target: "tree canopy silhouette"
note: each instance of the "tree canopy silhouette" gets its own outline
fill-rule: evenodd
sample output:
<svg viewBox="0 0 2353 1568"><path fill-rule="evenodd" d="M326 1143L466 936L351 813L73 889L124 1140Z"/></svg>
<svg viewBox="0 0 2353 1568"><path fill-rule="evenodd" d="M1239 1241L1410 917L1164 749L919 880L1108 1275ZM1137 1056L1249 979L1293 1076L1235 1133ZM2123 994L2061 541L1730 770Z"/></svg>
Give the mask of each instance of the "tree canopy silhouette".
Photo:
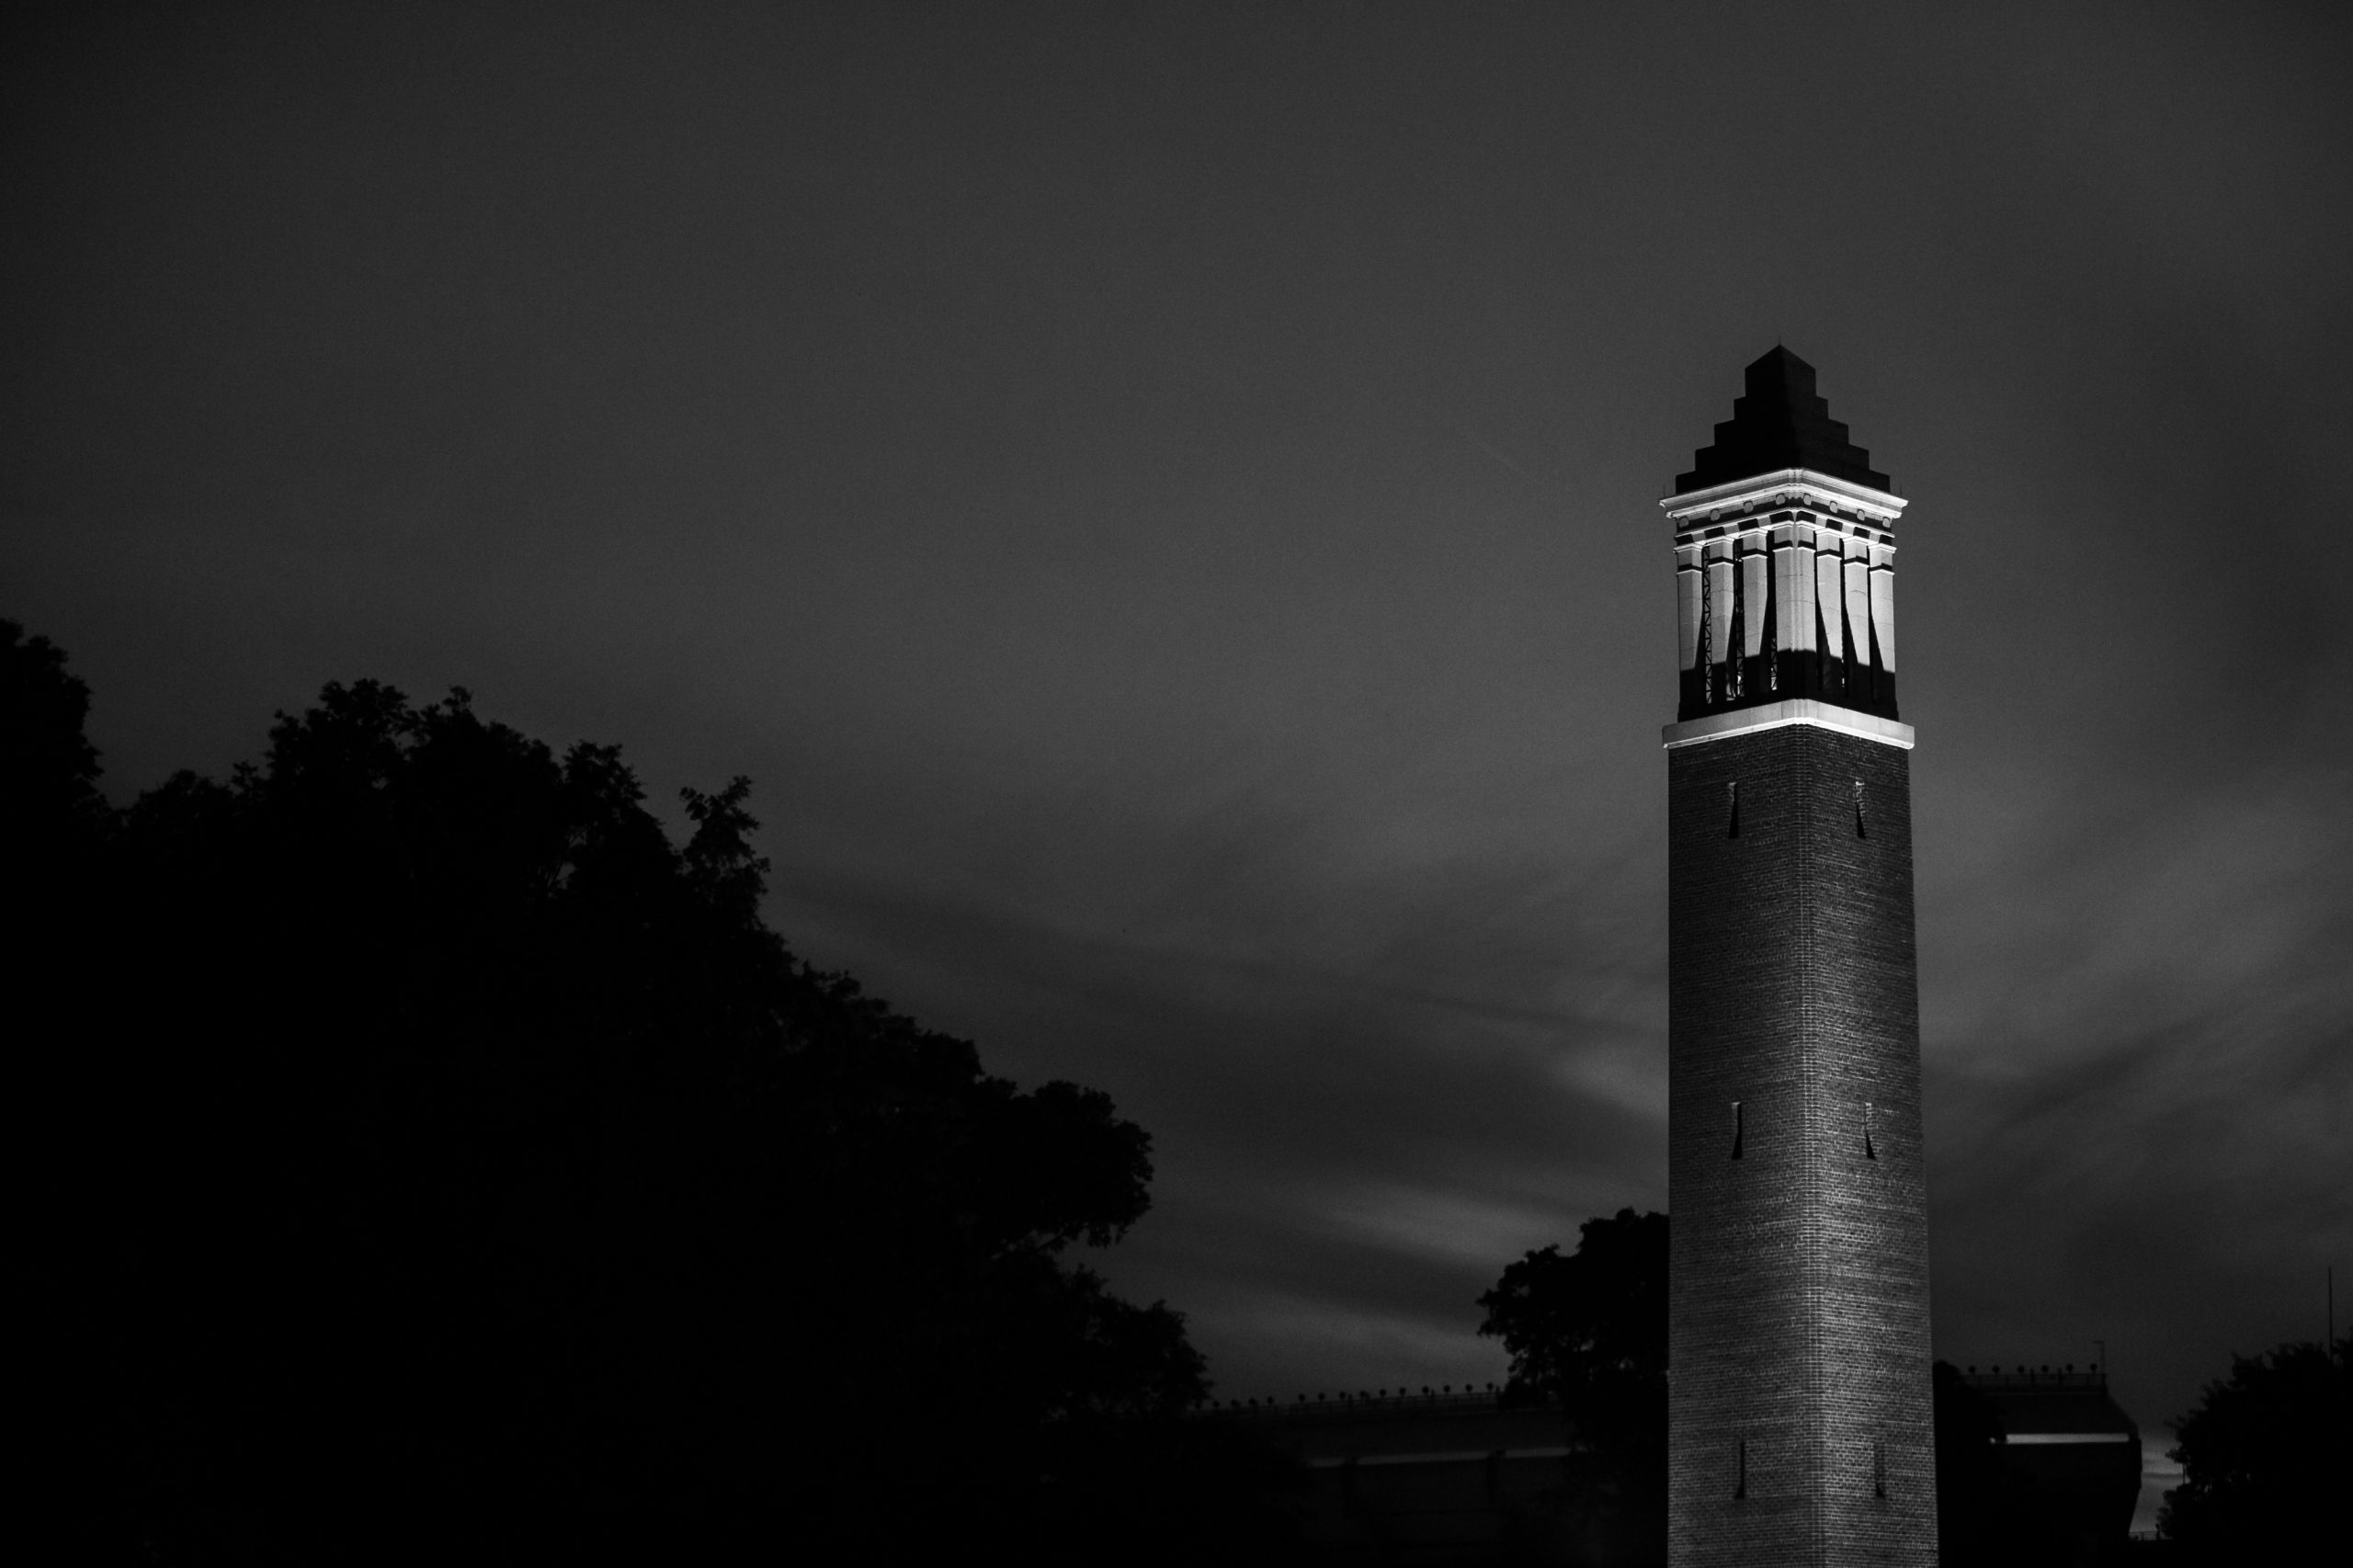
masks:
<svg viewBox="0 0 2353 1568"><path fill-rule="evenodd" d="M1548 1245L1513 1263L1478 1303L1486 1312L1479 1334L1501 1339L1509 1357L1506 1399L1555 1403L1575 1438L1567 1470L1588 1553L1598 1562L1664 1562L1666 1533L1667 1216L1623 1209L1611 1218L1586 1221L1573 1256Z"/></svg>
<svg viewBox="0 0 2353 1568"><path fill-rule="evenodd" d="M1071 1250L1116 1241L1147 1210L1150 1141L1099 1092L1060 1082L1026 1091L983 1071L972 1044L916 1026L842 974L811 969L766 925L746 780L685 797L686 841L667 835L616 748L580 744L563 755L477 714L464 691L422 708L376 682L330 686L224 783L181 773L119 813L105 809L80 722L88 698L51 647L8 626L3 648L13 836L47 843L79 903L50 912L20 1079L16 1202L35 1219L16 1308L58 1353L26 1416L105 1476L79 1517L111 1550L165 1562L341 1562L631 1551L696 1562L798 1551L880 1562L938 1544L1045 1543L1113 1492L1135 1518L1165 1513L1164 1547L1214 1527L1217 1510L1124 1472L1107 1456L1211 1441L1159 1437L1208 1387L1176 1312L1118 1300Z"/></svg>
<svg viewBox="0 0 2353 1568"><path fill-rule="evenodd" d="M2183 1466L2183 1483L2166 1493L2159 1527L2194 1562L2322 1562L2340 1547L2345 1534L2336 1491L2353 1462L2353 1335L2330 1346L2310 1342L2281 1345L2255 1357L2234 1357L2230 1377L2208 1383L2194 1407L2174 1423L2178 1442L2169 1454Z"/></svg>

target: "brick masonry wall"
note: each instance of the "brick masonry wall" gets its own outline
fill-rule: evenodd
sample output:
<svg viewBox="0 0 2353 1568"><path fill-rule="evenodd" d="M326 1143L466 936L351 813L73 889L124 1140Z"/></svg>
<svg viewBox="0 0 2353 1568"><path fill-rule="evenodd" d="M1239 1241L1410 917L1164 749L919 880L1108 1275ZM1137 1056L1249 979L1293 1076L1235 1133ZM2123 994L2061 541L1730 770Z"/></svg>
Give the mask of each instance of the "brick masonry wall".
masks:
<svg viewBox="0 0 2353 1568"><path fill-rule="evenodd" d="M1676 1568L1877 1565L1925 1568L1936 1562L1927 1276L1907 752L1808 725L1790 725L1670 750L1670 978L1671 1447L1670 1562ZM1856 834L1856 780L1862 781L1863 835ZM1739 835L1730 833L1735 784Z"/></svg>

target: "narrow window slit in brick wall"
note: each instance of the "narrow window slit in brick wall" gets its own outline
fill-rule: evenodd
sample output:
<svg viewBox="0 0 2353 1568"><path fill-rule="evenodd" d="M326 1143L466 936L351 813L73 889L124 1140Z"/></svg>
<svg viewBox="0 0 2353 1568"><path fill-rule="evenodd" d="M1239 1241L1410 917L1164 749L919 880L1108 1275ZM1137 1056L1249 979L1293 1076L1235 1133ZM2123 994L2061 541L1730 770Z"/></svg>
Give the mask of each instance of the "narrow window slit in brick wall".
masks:
<svg viewBox="0 0 2353 1568"><path fill-rule="evenodd" d="M1737 1442L1736 1454L1736 1482L1733 1495L1734 1500L1744 1500L1747 1494L1747 1444L1744 1438Z"/></svg>
<svg viewBox="0 0 2353 1568"><path fill-rule="evenodd" d="M1865 788L1863 780L1858 778L1853 781L1853 794L1855 834L1858 838L1867 837L1865 812Z"/></svg>
<svg viewBox="0 0 2353 1568"><path fill-rule="evenodd" d="M1735 1100L1731 1103L1733 1116L1733 1131L1730 1158L1736 1160L1742 1159L1745 1126L1743 1101Z"/></svg>
<svg viewBox="0 0 2353 1568"><path fill-rule="evenodd" d="M1875 1108L1871 1102L1865 1102L1863 1108L1862 1126L1863 1141L1863 1150L1866 1159L1875 1161L1876 1157L1873 1123Z"/></svg>
<svg viewBox="0 0 2353 1568"><path fill-rule="evenodd" d="M1736 839L1740 835L1739 794L1737 781L1727 783L1728 836Z"/></svg>
<svg viewBox="0 0 2353 1568"><path fill-rule="evenodd" d="M1883 1500L1888 1495L1886 1479L1883 1440L1875 1439L1873 1449L1874 1495Z"/></svg>

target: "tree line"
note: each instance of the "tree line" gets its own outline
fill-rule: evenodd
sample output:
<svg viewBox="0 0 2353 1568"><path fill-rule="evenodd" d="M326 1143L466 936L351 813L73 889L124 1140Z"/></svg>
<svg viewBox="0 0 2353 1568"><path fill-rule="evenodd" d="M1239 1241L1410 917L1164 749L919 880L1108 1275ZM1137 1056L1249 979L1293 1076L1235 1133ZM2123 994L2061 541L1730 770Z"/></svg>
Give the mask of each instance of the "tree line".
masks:
<svg viewBox="0 0 2353 1568"><path fill-rule="evenodd" d="M31 1506L80 1561L253 1564L572 1559L904 1561L1003 1548L1048 1561L1245 1559L1281 1533L1280 1469L1219 1425L1181 1419L1210 1386L1178 1312L1119 1299L1082 1260L1146 1213L1151 1141L1100 1092L1061 1081L1026 1089L984 1071L973 1044L925 1028L792 952L760 914L766 882L745 779L683 797L689 832L675 841L615 747L551 748L477 712L465 691L423 706L374 681L331 685L224 780L183 773L117 807L85 731L89 694L55 645L0 622L0 808L17 912L6 1125L11 1415Z"/></svg>

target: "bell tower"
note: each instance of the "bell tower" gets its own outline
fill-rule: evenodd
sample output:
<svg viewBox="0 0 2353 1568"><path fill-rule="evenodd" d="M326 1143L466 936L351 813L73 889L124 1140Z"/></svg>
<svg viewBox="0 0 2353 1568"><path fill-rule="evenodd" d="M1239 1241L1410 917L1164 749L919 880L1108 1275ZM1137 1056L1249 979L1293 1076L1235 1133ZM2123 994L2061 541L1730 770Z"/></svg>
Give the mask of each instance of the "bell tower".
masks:
<svg viewBox="0 0 2353 1568"><path fill-rule="evenodd" d="M1815 392L1813 368L1779 347L1745 368L1745 392L1663 506L1674 526L1680 682L1677 722L1666 727L1670 871L1670 1545L1671 1568L1932 1566L1936 1543L1928 1300L1908 776L1913 730L1896 719L1893 529L1905 505Z"/></svg>

